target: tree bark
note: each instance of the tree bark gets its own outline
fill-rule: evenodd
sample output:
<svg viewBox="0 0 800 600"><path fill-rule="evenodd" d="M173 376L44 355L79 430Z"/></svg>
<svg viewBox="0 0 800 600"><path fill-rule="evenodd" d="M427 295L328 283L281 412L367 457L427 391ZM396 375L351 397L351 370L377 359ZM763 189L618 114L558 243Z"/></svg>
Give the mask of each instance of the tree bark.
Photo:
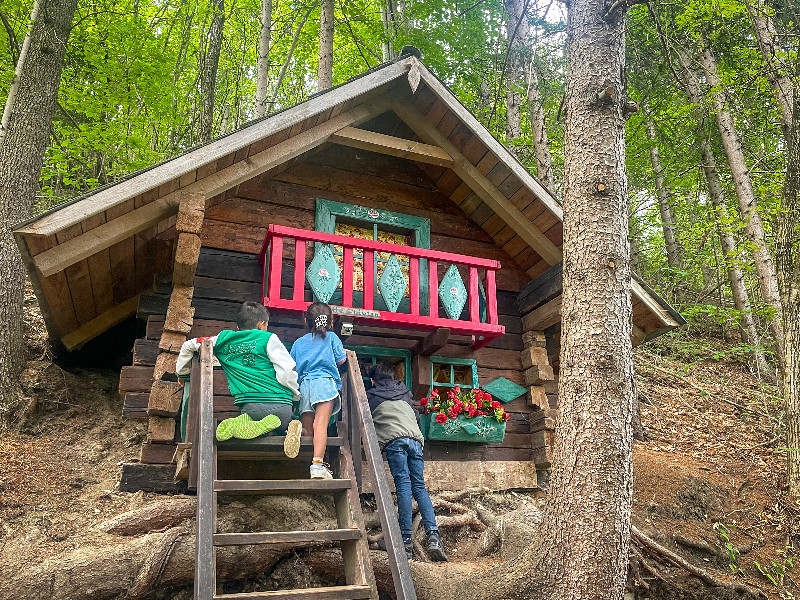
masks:
<svg viewBox="0 0 800 600"><path fill-rule="evenodd" d="M200 142L205 142L211 139L213 130L214 108L214 101L216 86L216 78L221 50L225 17L225 9L224 0L211 0L212 20L207 35L207 44L203 64L203 71L201 81L201 112L199 124L198 138Z"/></svg>
<svg viewBox="0 0 800 600"><path fill-rule="evenodd" d="M709 47L704 47L699 57L708 82L712 89L713 106L720 134L731 172L747 237L751 247L760 288L764 301L776 310L770 321L770 328L775 340L779 365L783 370L784 358L784 334L781 319L781 299L779 293L776 273L770 252L766 245L764 228L758 211L757 202L739 137L732 116L726 106L726 99L718 73L716 61Z"/></svg>
<svg viewBox="0 0 800 600"><path fill-rule="evenodd" d="M505 0L504 4L507 15L507 19L505 28L507 48L506 73L504 84L506 88L506 123L505 127L506 141L510 149L515 155L519 155L519 149L514 146L514 141L521 137L521 95L519 91L519 87L522 81L522 68L524 61L525 45L529 37L529 28L522 0Z"/></svg>
<svg viewBox="0 0 800 600"><path fill-rule="evenodd" d="M262 0L261 11L261 18L257 68L256 91L256 98L255 115L257 119L266 115L268 88L269 56L271 43L272 21L272 0Z"/></svg>
<svg viewBox="0 0 800 600"><path fill-rule="evenodd" d="M798 196L800 192L800 127L797 122L800 117L800 91L796 88L793 95L793 124L789 140L785 179L778 220L776 248L776 259L779 285L783 302L783 320L785 340L785 361L782 376L782 384L786 415L787 455L787 471L790 495L796 497L800 496L800 414L800 244L800 221ZM797 60L797 74L800 75L800 56Z"/></svg>
<svg viewBox="0 0 800 600"><path fill-rule="evenodd" d="M41 4L40 0L35 0L31 14L29 27L25 37L16 62L14 75L12 79L11 83L0 122L0 145L6 133L11 112L18 89L21 75L30 46L31 32L37 20Z"/></svg>
<svg viewBox="0 0 800 600"><path fill-rule="evenodd" d="M650 142L650 156L654 174L654 178L667 254L667 261L670 268L677 271L681 269L681 252L675 231L676 221L671 202L671 193L664 180L663 173L656 136L655 126L651 111L646 101L642 103L645 120L647 137Z"/></svg>
<svg viewBox="0 0 800 600"><path fill-rule="evenodd" d="M382 49L382 57L384 63L394 59L396 55L394 48L394 42L395 38L394 31L394 4L393 0L381 0L381 6L380 13L383 29L384 36L381 43Z"/></svg>
<svg viewBox="0 0 800 600"><path fill-rule="evenodd" d="M42 0L38 17L32 29L28 55L21 70L16 100L10 110L7 132L0 146L0 279L0 338L3 342L0 346L0 415L5 421L19 396L19 374L25 355L22 345L22 312L25 272L11 230L12 226L29 217L39 188L38 182L45 152L49 146L51 124L56 104L62 69L71 24L78 0Z"/></svg>
<svg viewBox="0 0 800 600"><path fill-rule="evenodd" d="M763 0L748 0L746 4L753 26L760 53L766 69L766 74L771 86L778 105L784 139L789 143L792 126L792 107L793 89L791 80L780 65L776 50L776 31L770 10Z"/></svg>
<svg viewBox="0 0 800 600"><path fill-rule="evenodd" d="M536 67L532 58L528 69L527 86L527 94L528 114L532 132L534 150L537 166L537 176L543 186L553 192L555 183L553 162L550 150L542 99Z"/></svg>
<svg viewBox="0 0 800 600"><path fill-rule="evenodd" d="M333 84L333 52L334 30L334 0L322 0L321 4L320 21L320 39L318 73L318 92L331 88Z"/></svg>

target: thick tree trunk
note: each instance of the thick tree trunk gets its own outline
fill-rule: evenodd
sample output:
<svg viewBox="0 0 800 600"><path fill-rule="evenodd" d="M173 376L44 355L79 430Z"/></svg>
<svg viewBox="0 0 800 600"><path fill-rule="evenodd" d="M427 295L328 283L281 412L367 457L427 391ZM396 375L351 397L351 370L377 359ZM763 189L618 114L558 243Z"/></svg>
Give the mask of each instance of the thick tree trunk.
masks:
<svg viewBox="0 0 800 600"><path fill-rule="evenodd" d="M212 18L211 25L207 33L207 43L205 55L203 62L203 69L201 81L201 112L199 124L198 138L200 142L205 142L211 139L213 130L214 110L214 101L216 85L216 78L221 50L225 17L225 9L224 0L211 0Z"/></svg>
<svg viewBox="0 0 800 600"><path fill-rule="evenodd" d="M787 458L787 470L790 496L800 497L800 442L800 245L800 221L798 196L800 192L800 127L797 122L800 117L800 92L796 87L794 91L793 110L793 125L788 146L786 173L777 230L776 259L778 271L778 280L783 301L783 320L785 339L785 358L782 383L787 425L786 429L788 453ZM797 72L800 76L800 57L798 60Z"/></svg>
<svg viewBox="0 0 800 600"><path fill-rule="evenodd" d="M269 62L269 55L271 43L272 21L272 0L262 0L261 11L261 18L257 68L256 91L256 98L255 115L257 118L265 116L267 111L268 80Z"/></svg>
<svg viewBox="0 0 800 600"><path fill-rule="evenodd" d="M334 0L322 0L321 4L320 21L320 39L318 73L318 92L331 88L333 84L333 52L334 30Z"/></svg>
<svg viewBox="0 0 800 600"><path fill-rule="evenodd" d="M554 191L554 170L552 156L550 150L542 99L536 67L532 59L528 69L527 92L528 115L532 132L534 150L537 166L537 177L543 185L551 191Z"/></svg>
<svg viewBox="0 0 800 600"><path fill-rule="evenodd" d="M662 227L667 253L667 261L670 268L677 271L681 269L681 252L675 231L676 221L671 202L671 193L664 180L663 173L656 136L655 126L649 106L646 101L642 103L645 117L646 131L647 137L650 142L650 156L653 169Z"/></svg>
<svg viewBox="0 0 800 600"><path fill-rule="evenodd" d="M35 0L31 14L29 27L25 37L16 62L15 71L13 76L0 122L0 142L1 144L6 132L11 112L19 86L20 79L27 55L30 47L31 33L32 29L38 18L38 14L41 6L40 0Z"/></svg>
<svg viewBox="0 0 800 600"><path fill-rule="evenodd" d="M747 237L751 247L760 288L764 301L776 310L770 321L770 328L775 340L779 364L782 370L784 361L784 337L781 319L781 304L776 275L770 252L766 244L764 228L757 207L757 202L739 137L732 116L726 106L726 100L715 59L710 50L706 47L701 51L700 60L708 82L712 89L713 106L720 134L731 172Z"/></svg>
<svg viewBox="0 0 800 600"><path fill-rule="evenodd" d="M21 326L25 273L11 230L13 225L29 217L39 187L38 182L45 152L49 144L52 119L56 104L66 46L78 0L43 0L31 34L30 47L20 75L16 100L11 108L7 132L0 146L0 282L0 338L3 342L0 346L0 417L5 418L18 397L18 375L24 360Z"/></svg>
<svg viewBox="0 0 800 600"><path fill-rule="evenodd" d="M763 0L750 0L746 3L760 51L766 70L766 74L771 86L778 105L784 138L789 143L792 124L792 107L793 89L791 80L780 66L776 51L776 31L770 9Z"/></svg>

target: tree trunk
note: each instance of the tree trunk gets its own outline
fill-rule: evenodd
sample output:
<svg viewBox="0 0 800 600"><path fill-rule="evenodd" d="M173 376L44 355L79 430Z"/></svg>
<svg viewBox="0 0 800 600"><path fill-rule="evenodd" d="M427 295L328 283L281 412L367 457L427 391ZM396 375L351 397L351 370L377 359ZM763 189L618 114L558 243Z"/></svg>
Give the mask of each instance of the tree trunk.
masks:
<svg viewBox="0 0 800 600"><path fill-rule="evenodd" d="M671 203L671 193L664 180L663 171L660 159L658 145L656 139L655 126L649 106L646 101L642 104L645 117L647 139L650 141L650 156L653 169L662 227L667 253L667 261L670 268L676 271L681 269L681 252L675 231L676 220Z"/></svg>
<svg viewBox="0 0 800 600"><path fill-rule="evenodd" d="M785 337L785 359L782 382L787 424L786 429L788 451L787 456L787 471L790 495L796 497L800 496L800 439L800 245L800 224L798 196L800 192L800 128L797 123L800 116L800 91L796 88L793 95L793 125L789 139L785 180L777 227L776 258L779 285L783 302L783 321ZM800 57L797 61L797 74L800 75Z"/></svg>
<svg viewBox="0 0 800 600"><path fill-rule="evenodd" d="M539 87L539 82L534 62L532 59L528 68L527 93L528 114L532 132L534 150L537 166L537 176L543 186L552 191L554 190L554 170L552 158L550 151L543 105L543 101Z"/></svg>
<svg viewBox="0 0 800 600"><path fill-rule="evenodd" d="M25 37L18 57L16 63L14 75L12 79L8 94L0 122L0 145L6 133L11 112L18 89L21 75L30 46L31 32L38 18L38 14L41 6L40 0L35 0L31 14L29 27Z"/></svg>
<svg viewBox="0 0 800 600"><path fill-rule="evenodd" d="M783 348L784 337L781 319L781 303L775 270L769 250L766 245L764 229L757 208L757 202L739 137L732 116L726 106L726 99L718 73L715 59L709 48L705 47L701 52L700 58L708 83L712 89L713 105L720 134L729 164L747 237L751 247L760 288L764 301L777 311L770 320L770 328L775 340L779 365L783 370L784 356Z"/></svg>
<svg viewBox="0 0 800 600"><path fill-rule="evenodd" d="M205 142L211 139L213 130L214 108L214 100L216 84L216 78L221 50L225 17L225 9L224 0L211 0L212 19L211 25L207 33L207 45L203 63L203 69L201 81L201 112L199 125L198 138L200 142Z"/></svg>
<svg viewBox="0 0 800 600"><path fill-rule="evenodd" d="M393 22L394 24L394 5L393 0L382 0L380 14L384 33L384 37L381 44L382 48L382 58L384 63L394 59L396 56L394 49L394 39L395 41Z"/></svg>
<svg viewBox="0 0 800 600"><path fill-rule="evenodd" d="M506 0L504 4L507 15L507 19L505 28L507 49L506 74L504 84L506 88L506 125L505 129L506 141L510 149L515 155L519 155L519 149L515 147L514 143L521 135L521 95L518 89L522 81L522 66L524 62L525 45L529 36L529 28L526 16L523 11L523 3L519 0Z"/></svg>
<svg viewBox="0 0 800 600"><path fill-rule="evenodd" d="M267 107L269 56L271 41L272 19L272 0L262 0L261 11L261 19L257 67L256 96L255 116L258 118L266 115Z"/></svg>
<svg viewBox="0 0 800 600"><path fill-rule="evenodd" d="M320 39L318 73L318 92L331 88L333 84L333 52L334 30L334 0L322 0L320 16Z"/></svg>
<svg viewBox="0 0 800 600"><path fill-rule="evenodd" d="M789 143L792 124L792 103L793 91L791 79L783 72L778 60L775 41L776 31L770 10L765 4L763 0L750 0L746 3L767 75L778 105L784 139Z"/></svg>
<svg viewBox="0 0 800 600"><path fill-rule="evenodd" d="M42 2L37 19L32 29L29 50L20 74L16 100L10 110L7 132L0 146L0 278L2 282L0 293L0 358L0 417L5 419L18 398L19 374L25 355L22 345L22 310L25 273L16 244L11 233L12 226L29 217L39 187L38 182L45 152L49 146L51 124L56 104L66 46L78 0L48 0Z"/></svg>

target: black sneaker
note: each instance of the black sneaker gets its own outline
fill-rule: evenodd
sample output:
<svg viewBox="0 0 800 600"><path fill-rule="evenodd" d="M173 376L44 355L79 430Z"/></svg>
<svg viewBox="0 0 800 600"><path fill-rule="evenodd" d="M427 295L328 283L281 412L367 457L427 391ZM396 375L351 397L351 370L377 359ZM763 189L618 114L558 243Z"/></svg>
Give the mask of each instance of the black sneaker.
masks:
<svg viewBox="0 0 800 600"><path fill-rule="evenodd" d="M406 554L408 560L412 560L413 554L413 543L411 539L407 540L403 540L405 541L403 542Z"/></svg>
<svg viewBox="0 0 800 600"><path fill-rule="evenodd" d="M438 533L433 532L427 535L427 552L432 561L437 562L444 562L448 560L443 548L440 537Z"/></svg>

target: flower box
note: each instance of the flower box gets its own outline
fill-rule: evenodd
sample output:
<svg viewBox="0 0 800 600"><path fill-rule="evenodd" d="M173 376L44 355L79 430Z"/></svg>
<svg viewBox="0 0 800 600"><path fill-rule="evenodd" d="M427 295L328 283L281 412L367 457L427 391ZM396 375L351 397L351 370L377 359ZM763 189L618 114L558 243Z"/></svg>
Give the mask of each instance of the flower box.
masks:
<svg viewBox="0 0 800 600"><path fill-rule="evenodd" d="M499 422L495 417L476 417L470 418L460 415L454 418L450 417L443 423L437 423L433 414L421 414L419 420L424 439L456 441L463 442L494 443L502 442L505 435L506 421Z"/></svg>

